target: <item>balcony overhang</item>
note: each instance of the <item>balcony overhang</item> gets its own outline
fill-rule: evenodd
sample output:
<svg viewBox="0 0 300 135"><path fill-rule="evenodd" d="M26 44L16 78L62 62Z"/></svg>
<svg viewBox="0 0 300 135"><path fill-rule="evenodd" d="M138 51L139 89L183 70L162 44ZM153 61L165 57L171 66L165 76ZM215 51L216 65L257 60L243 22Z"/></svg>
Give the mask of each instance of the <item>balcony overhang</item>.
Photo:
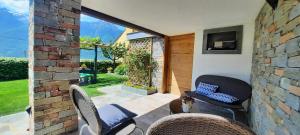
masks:
<svg viewBox="0 0 300 135"><path fill-rule="evenodd" d="M186 1L178 0L153 0L149 1L143 0L96 0L83 0L81 5L88 8L114 17L140 26L169 36L195 32L197 30L203 28L210 28L223 26L235 24L241 24L250 22L254 22L255 19L259 11L265 2L265 0L190 0Z"/></svg>

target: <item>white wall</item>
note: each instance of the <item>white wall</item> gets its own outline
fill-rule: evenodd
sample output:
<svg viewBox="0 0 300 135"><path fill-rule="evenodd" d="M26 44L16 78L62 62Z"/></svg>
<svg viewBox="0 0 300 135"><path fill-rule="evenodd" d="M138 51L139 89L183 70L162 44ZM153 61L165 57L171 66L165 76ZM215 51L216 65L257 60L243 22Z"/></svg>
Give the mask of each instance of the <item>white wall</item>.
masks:
<svg viewBox="0 0 300 135"><path fill-rule="evenodd" d="M202 54L203 34L203 30L206 29L222 27L228 27L226 26L219 26L207 28L202 28L196 31L195 36L194 58L193 67L192 86L192 90L196 89L195 88L195 80L198 76L206 74L221 75L227 76L240 79L249 83L250 82L250 78L252 62L253 43L254 37L254 22L252 23L245 23L243 24L244 28L243 36L242 53L240 54ZM227 25L230 26L236 26L234 25ZM235 25L239 25L241 24L237 24Z"/></svg>

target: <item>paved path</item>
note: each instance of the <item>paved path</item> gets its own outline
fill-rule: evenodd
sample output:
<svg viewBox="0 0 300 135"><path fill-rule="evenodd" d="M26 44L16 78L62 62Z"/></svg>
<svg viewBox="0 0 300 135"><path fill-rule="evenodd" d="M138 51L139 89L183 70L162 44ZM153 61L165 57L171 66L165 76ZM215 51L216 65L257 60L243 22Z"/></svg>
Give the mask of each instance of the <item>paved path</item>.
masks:
<svg viewBox="0 0 300 135"><path fill-rule="evenodd" d="M117 104L122 103L128 101L129 101L145 96L141 95L124 90L121 89L122 85L113 85L115 86L111 86L100 88L99 87L99 91L100 91L106 94L102 96L93 97L92 99L94 103L97 108L101 107L106 104L113 104L111 103Z"/></svg>
<svg viewBox="0 0 300 135"><path fill-rule="evenodd" d="M152 95L146 96L122 90L120 85L114 85L116 86L112 86L101 88L100 91L106 93L106 94L102 96L94 97L92 99L97 108L102 106L106 104L110 104L113 103L118 104L139 115L139 116L143 115L164 105L168 103L172 100L179 97L169 94L163 94L157 93ZM0 135L27 135L30 134L26 131L29 126L28 127L29 123L28 115L24 112L20 112L22 113L18 113L1 117L0 118Z"/></svg>

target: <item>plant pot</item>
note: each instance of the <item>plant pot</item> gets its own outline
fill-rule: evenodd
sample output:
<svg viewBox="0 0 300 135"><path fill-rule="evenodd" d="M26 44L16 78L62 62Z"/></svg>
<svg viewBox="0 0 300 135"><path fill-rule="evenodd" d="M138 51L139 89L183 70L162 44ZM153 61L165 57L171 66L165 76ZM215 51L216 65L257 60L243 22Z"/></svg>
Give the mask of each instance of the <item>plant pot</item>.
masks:
<svg viewBox="0 0 300 135"><path fill-rule="evenodd" d="M192 107L192 101L185 101L187 102L182 101L182 111L186 113L189 113Z"/></svg>
<svg viewBox="0 0 300 135"><path fill-rule="evenodd" d="M136 88L125 85L122 85L122 89L125 90L138 94L143 95L149 95L153 94L157 92L157 90L148 90Z"/></svg>

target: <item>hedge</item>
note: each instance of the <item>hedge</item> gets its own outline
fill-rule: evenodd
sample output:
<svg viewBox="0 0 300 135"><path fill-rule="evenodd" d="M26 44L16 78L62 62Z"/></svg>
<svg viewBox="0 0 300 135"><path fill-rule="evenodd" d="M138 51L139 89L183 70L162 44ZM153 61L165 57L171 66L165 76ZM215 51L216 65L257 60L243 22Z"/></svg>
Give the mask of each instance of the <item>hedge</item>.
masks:
<svg viewBox="0 0 300 135"><path fill-rule="evenodd" d="M107 68L112 67L113 67L113 65L112 61L108 60L102 60L97 62L97 67L98 73L107 73ZM94 61L92 60L82 60L80 61L80 65L81 65L85 64L88 68L93 69ZM120 65L120 62L118 62L117 61L116 66Z"/></svg>
<svg viewBox="0 0 300 135"><path fill-rule="evenodd" d="M0 81L8 80L27 79L28 77L28 60L25 58L0 58ZM104 61L98 61L97 65L98 73L106 73L108 67L113 67L113 65L112 61L106 60L102 60ZM92 69L93 67L93 60L81 60L80 65L85 64L87 67ZM117 65L121 64L119 63L121 62L117 62Z"/></svg>
<svg viewBox="0 0 300 135"><path fill-rule="evenodd" d="M28 78L28 63L27 59L21 58L0 58L0 81L9 80L25 79Z"/></svg>

